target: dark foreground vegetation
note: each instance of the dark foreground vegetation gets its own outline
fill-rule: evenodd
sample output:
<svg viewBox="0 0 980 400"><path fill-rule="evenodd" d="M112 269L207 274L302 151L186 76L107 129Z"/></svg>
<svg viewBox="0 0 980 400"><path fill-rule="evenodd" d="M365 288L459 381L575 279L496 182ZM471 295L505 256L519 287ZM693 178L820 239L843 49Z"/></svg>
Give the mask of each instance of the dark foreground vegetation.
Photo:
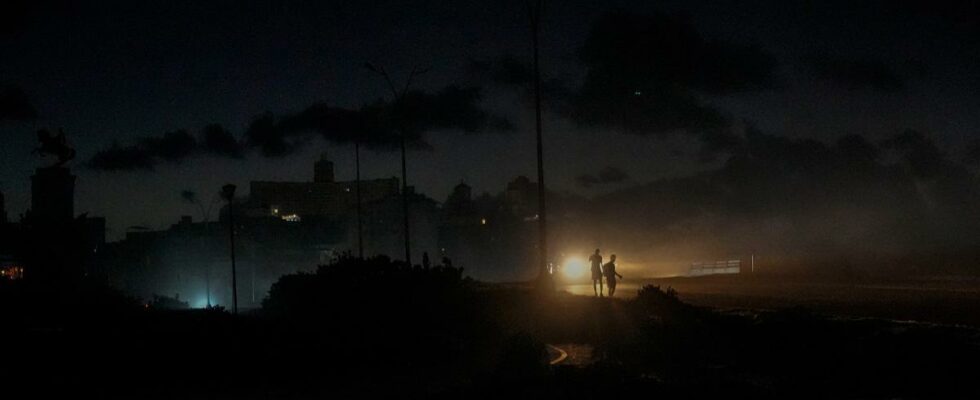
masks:
<svg viewBox="0 0 980 400"><path fill-rule="evenodd" d="M980 390L974 382L978 372L978 333L973 329L872 320L835 320L800 308L744 315L724 314L680 302L672 290L647 285L630 301L541 293L528 288L484 284L464 278L459 268L410 268L379 257L370 260L344 259L319 268L316 273L284 276L270 291L262 309L234 316L223 310L168 310L159 301L143 304L109 290L83 285L53 290L22 282L0 286L3 391L13 398L42 398L54 394L100 398L340 398L385 396L451 398L582 398L636 396L651 398L897 398L976 397ZM585 346L593 353L586 363L549 365L547 344Z"/></svg>

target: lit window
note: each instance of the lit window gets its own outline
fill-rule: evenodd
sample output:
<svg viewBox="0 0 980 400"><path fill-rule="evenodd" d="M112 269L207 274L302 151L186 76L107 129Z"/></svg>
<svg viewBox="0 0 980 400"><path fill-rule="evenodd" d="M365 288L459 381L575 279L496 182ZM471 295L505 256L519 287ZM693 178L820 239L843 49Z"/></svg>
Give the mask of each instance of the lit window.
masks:
<svg viewBox="0 0 980 400"><path fill-rule="evenodd" d="M288 222L298 222L302 219L296 214L290 214L281 216L281 220Z"/></svg>
<svg viewBox="0 0 980 400"><path fill-rule="evenodd" d="M487 220L486 218L482 218L481 221L481 225L485 225L487 224Z"/></svg>

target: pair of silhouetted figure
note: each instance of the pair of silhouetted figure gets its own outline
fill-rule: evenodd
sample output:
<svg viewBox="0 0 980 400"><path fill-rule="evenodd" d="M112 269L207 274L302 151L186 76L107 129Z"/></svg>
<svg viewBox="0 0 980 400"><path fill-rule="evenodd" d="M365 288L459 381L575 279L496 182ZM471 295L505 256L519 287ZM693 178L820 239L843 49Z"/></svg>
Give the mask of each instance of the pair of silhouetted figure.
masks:
<svg viewBox="0 0 980 400"><path fill-rule="evenodd" d="M622 276L616 272L616 254L610 255L610 259L608 263L603 264L603 259L600 253L600 249L596 249L593 255L590 256L591 269L594 292L596 296L603 296L603 276L605 278L609 296L614 296L617 283L617 278L622 280Z"/></svg>

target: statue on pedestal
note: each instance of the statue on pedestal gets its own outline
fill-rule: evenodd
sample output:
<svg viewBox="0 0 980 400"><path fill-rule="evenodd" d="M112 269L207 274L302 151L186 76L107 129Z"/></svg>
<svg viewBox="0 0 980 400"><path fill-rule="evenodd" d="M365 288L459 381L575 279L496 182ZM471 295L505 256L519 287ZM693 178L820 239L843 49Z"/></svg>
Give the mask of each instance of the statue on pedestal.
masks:
<svg viewBox="0 0 980 400"><path fill-rule="evenodd" d="M54 135L46 129L41 129L37 131L38 140L40 145L31 154L37 154L43 157L47 155L51 155L57 157L57 163L52 166L57 167L62 166L75 157L76 151L68 145L64 131L59 129L58 134Z"/></svg>

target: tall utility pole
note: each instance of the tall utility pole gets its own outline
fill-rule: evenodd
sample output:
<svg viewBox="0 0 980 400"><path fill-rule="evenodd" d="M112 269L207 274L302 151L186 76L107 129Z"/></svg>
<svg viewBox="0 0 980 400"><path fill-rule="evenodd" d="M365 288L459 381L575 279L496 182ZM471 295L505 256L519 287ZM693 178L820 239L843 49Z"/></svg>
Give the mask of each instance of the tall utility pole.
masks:
<svg viewBox="0 0 980 400"><path fill-rule="evenodd" d="M410 235L409 204L409 199L406 160L406 135L402 112L402 104L404 97L407 93L414 78L428 71L427 69L413 68L407 79L403 89L399 92L388 74L383 67L377 67L370 63L366 63L365 67L371 71L381 75L385 80L393 96L393 114L398 120L396 123L399 128L400 134L400 143L402 187L403 229L405 252L405 261L410 267L412 264L411 258Z"/></svg>
<svg viewBox="0 0 980 400"><path fill-rule="evenodd" d="M539 39L540 23L543 4L543 0L526 0L529 15L532 38L535 106L536 141L538 201L539 210L538 215L538 227L539 233L538 244L539 250L538 259L540 270L539 280L549 279L547 233L546 187L545 182L543 156L541 100L541 83L539 63Z"/></svg>
<svg viewBox="0 0 980 400"><path fill-rule="evenodd" d="M212 307L210 289L210 276L209 265L206 265L205 277L206 295L206 308L210 310Z"/></svg>
<svg viewBox="0 0 980 400"><path fill-rule="evenodd" d="M220 195L214 195L206 210L202 204L192 192L188 192L191 194L186 199L192 203L197 205L201 211L201 215L204 226L204 234L202 239L200 242L200 249L202 257L206 252L207 246L205 240L209 239L209 233L210 213L215 203L221 200ZM205 276L206 298L206 305L207 309L212 308L210 288L210 265L205 262Z"/></svg>
<svg viewBox="0 0 980 400"><path fill-rule="evenodd" d="M401 129L400 142L401 164L402 186L403 229L405 253L405 261L408 266L412 266L411 256L410 237L409 199L407 176L406 157L406 141L404 129ZM399 100L396 104L400 104Z"/></svg>
<svg viewBox="0 0 980 400"><path fill-rule="evenodd" d="M233 313L238 314L237 281L235 255L235 240L234 217L233 209L234 197L236 186L232 184L227 184L222 187L222 195L228 202L229 234L230 240L230 251L232 278L232 293Z"/></svg>
<svg viewBox="0 0 980 400"><path fill-rule="evenodd" d="M363 237L362 216L361 184L359 148L360 148L360 140L356 138L354 142L355 152L356 187L355 185L356 205L357 231L358 251L358 257L363 260L364 257Z"/></svg>

